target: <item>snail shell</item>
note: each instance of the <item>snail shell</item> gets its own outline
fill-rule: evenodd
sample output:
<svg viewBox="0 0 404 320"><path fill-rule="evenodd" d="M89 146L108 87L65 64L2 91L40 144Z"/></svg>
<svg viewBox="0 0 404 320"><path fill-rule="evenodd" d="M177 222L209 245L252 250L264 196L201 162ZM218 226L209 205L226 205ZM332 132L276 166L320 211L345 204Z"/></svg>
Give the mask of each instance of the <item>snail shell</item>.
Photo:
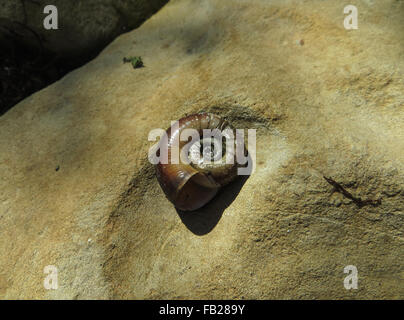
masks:
<svg viewBox="0 0 404 320"><path fill-rule="evenodd" d="M204 141L203 134L203 129L217 129L221 131L226 138L226 132L231 132L235 138L234 130L227 121L216 115L211 113L199 113L182 118L174 125L167 129L165 139L161 139L159 147L161 152L164 146L168 156L168 163L164 164L160 162L156 166L156 172L157 178L167 198L179 209L185 211L192 211L200 208L210 201L217 193L220 188L233 180L237 175L237 163L235 157L235 148L229 148L213 136L209 138L211 141ZM186 129L194 129L199 133L198 141L181 141L181 133ZM212 161L206 161L205 157L201 153L201 146L209 145L211 143L210 156ZM188 160L188 164L180 159L179 163L173 163L170 155L174 152L184 157ZM216 155L218 149L222 157L221 161L213 161ZM223 159L233 159L233 161L226 161Z"/></svg>

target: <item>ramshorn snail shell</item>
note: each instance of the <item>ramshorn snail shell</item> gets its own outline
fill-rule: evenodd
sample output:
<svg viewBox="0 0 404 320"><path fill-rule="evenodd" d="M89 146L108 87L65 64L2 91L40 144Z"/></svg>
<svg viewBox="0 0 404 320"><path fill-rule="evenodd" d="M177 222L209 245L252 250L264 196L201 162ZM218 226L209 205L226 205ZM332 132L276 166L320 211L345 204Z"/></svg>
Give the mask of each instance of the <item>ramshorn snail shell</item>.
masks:
<svg viewBox="0 0 404 320"><path fill-rule="evenodd" d="M175 126L173 125L167 130L165 139L161 139L159 147L161 152L164 146L168 156L168 162L164 164L159 162L156 166L156 175L162 189L169 200L179 209L185 211L191 211L200 208L210 201L217 193L220 188L233 180L237 175L237 163L234 148L230 148L223 144L223 140L219 141L212 136L208 142L203 135L203 130L208 129L212 130L217 129L221 132L228 132L235 136L235 131L227 121L216 115L211 113L200 113L187 116L178 120ZM194 129L199 135L196 142L190 139L181 142L181 133L187 129ZM185 157L189 163L181 160L175 164L171 159L171 154L175 152ZM210 161L205 161L202 151L202 146L211 145L210 150ZM211 161L216 158L215 151L220 150L218 157L222 156L221 161ZM223 159L233 159L230 163Z"/></svg>

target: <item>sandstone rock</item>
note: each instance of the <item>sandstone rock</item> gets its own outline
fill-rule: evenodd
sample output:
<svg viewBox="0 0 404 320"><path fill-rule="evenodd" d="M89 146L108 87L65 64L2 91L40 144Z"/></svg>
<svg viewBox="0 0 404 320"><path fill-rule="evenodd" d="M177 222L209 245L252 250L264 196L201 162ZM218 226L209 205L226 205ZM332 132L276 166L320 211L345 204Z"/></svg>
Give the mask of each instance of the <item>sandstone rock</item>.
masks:
<svg viewBox="0 0 404 320"><path fill-rule="evenodd" d="M313 299L404 298L404 182L403 39L402 35L404 3L395 1L372 2L358 0L359 30L343 29L343 5L332 1L202 1L180 0L171 2L137 30L121 36L106 48L99 57L52 85L24 100L0 118L0 235L0 298L90 298L178 298ZM257 128L257 149L256 170L248 180L239 180L226 188L207 206L194 213L178 213L161 191L147 158L149 130L156 128L167 128L172 120L203 109L225 116L238 128ZM44 290L44 269L48 264L58 267L59 289ZM358 268L358 290L346 290L343 283L347 264ZM121 61L125 55L141 55L145 68L135 69Z"/></svg>

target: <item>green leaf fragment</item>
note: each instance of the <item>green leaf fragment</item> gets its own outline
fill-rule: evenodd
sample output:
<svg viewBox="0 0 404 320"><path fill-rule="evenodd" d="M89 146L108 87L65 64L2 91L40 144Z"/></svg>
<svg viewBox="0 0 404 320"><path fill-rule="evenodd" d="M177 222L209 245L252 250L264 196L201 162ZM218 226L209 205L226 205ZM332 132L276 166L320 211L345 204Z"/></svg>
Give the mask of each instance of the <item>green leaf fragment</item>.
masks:
<svg viewBox="0 0 404 320"><path fill-rule="evenodd" d="M130 57L124 57L123 60L124 63L131 63L134 69L143 67L144 65L141 57L139 56L134 56Z"/></svg>

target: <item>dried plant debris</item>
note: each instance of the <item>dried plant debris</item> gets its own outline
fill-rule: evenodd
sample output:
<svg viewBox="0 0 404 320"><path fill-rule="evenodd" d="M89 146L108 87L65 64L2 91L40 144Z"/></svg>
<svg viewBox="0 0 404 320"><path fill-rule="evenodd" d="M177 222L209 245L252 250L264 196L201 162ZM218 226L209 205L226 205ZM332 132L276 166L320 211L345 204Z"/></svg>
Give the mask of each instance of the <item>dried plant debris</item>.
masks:
<svg viewBox="0 0 404 320"><path fill-rule="evenodd" d="M381 199L375 200L370 199L366 199L364 200L359 197L357 197L353 195L348 191L339 183L334 180L330 177L323 176L326 181L336 189L334 190L340 193L347 198L351 200L360 208L367 205L376 206L380 205L381 203Z"/></svg>

